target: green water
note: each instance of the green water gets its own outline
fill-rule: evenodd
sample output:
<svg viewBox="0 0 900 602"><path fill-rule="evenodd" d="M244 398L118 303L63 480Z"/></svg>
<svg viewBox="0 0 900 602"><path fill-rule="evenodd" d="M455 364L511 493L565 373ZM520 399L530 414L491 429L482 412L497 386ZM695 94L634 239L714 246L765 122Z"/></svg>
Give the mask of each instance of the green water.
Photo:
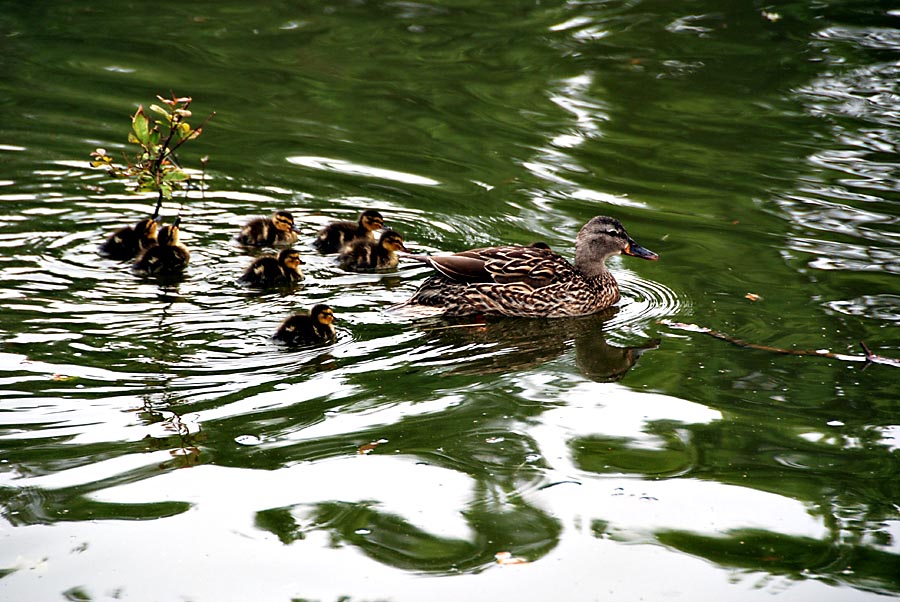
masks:
<svg viewBox="0 0 900 602"><path fill-rule="evenodd" d="M872 600L900 594L900 374L895 367L747 349L669 324L690 322L763 346L860 355L860 339L881 356L900 357L900 170L900 14L879 2L459 2L430 3L0 3L0 600L52 600L491 600ZM570 320L494 320L472 327L436 319L416 320L384 310L410 296L429 271L408 260L391 274L346 273L309 245L318 227L376 207L416 252L456 251L489 244L545 241L569 259L578 228L594 215L615 215L660 262L616 258L610 262L624 293L617 310ZM131 112L170 92L193 96L195 117L215 112L202 137L179 153L189 167L207 155L206 188L164 206L167 221L180 212L192 261L184 281L170 286L139 279L95 248L112 231L152 212L153 202L87 165L92 149L124 150ZM236 282L253 255L232 241L243 222L278 209L292 210L300 227L306 281L296 290L257 292ZM290 350L268 338L287 315L318 302L330 303L341 320L335 345ZM503 551L523 563L497 563Z"/></svg>

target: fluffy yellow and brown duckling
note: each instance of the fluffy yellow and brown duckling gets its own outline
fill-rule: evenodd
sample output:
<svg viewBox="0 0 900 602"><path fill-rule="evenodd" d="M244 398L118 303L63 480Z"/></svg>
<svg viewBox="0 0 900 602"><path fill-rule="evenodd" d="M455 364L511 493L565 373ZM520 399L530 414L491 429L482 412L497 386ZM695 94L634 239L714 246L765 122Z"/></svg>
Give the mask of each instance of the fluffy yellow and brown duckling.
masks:
<svg viewBox="0 0 900 602"><path fill-rule="evenodd" d="M269 255L258 258L251 263L240 278L241 282L251 287L266 288L291 284L303 280L303 274L299 266L304 263L301 259L299 251L292 249L283 249L277 256Z"/></svg>
<svg viewBox="0 0 900 602"><path fill-rule="evenodd" d="M403 306L428 306L450 316L478 314L529 317L559 317L589 315L610 307L620 299L617 282L604 263L612 255L623 254L650 260L658 260L658 255L640 246L629 236L620 222L612 217L596 216L580 230L575 242L575 261L574 266L551 250L534 246L505 246L470 250L446 256L414 257L431 265L438 273L428 278Z"/></svg>
<svg viewBox="0 0 900 602"><path fill-rule="evenodd" d="M384 227L384 218L377 210L369 209L362 212L357 222L347 221L332 222L320 230L313 244L321 253L337 253L347 244L356 239L364 239L374 240L374 232Z"/></svg>
<svg viewBox="0 0 900 602"><path fill-rule="evenodd" d="M237 239L241 244L255 246L291 245L297 242L299 229L294 223L294 219L291 213L287 211L276 211L272 216L265 218L255 218L242 227Z"/></svg>
<svg viewBox="0 0 900 602"><path fill-rule="evenodd" d="M334 318L334 311L326 304L317 304L307 313L293 315L286 319L280 326L273 337L276 340L292 345L317 344L333 341L336 335L333 324Z"/></svg>
<svg viewBox="0 0 900 602"><path fill-rule="evenodd" d="M140 275L170 276L179 275L183 272L190 260L190 252L184 245L179 242L179 232L180 218L177 218L173 224L164 226L159 229L157 236L157 245L146 249L134 263L133 270Z"/></svg>
<svg viewBox="0 0 900 602"><path fill-rule="evenodd" d="M344 247L338 258L339 263L344 269L355 270L387 269L396 267L399 262L396 252L401 251L407 252L400 234L393 230L389 229L384 231L377 242L367 239L356 239Z"/></svg>
<svg viewBox="0 0 900 602"><path fill-rule="evenodd" d="M140 220L133 226L127 226L113 233L105 242L100 245L100 253L105 256L117 260L127 260L132 259L145 250L157 244L157 234L159 222L159 217Z"/></svg>

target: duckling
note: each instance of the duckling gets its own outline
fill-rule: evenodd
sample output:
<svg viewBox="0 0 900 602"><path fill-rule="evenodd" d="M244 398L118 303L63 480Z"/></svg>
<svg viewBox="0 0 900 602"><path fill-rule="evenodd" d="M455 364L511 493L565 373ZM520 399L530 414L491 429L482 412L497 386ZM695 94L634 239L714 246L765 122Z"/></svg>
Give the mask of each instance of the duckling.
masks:
<svg viewBox="0 0 900 602"><path fill-rule="evenodd" d="M431 265L438 273L428 278L411 298L400 306L429 306L448 316L477 314L528 317L558 317L587 315L599 312L615 304L621 298L617 282L604 263L612 255L623 254L655 261L659 255L639 245L629 236L620 222L612 217L598 216L591 219L578 233L575 243L575 261L573 265L553 251L533 246L504 246L469 250L447 256L411 257Z"/></svg>
<svg viewBox="0 0 900 602"><path fill-rule="evenodd" d="M287 211L276 211L272 216L265 218L255 218L243 226L237 238L238 242L245 245L256 246L290 245L297 242L299 229L294 223L294 219L291 213Z"/></svg>
<svg viewBox="0 0 900 602"><path fill-rule="evenodd" d="M100 245L100 253L105 256L117 260L129 260L148 248L157 244L157 233L160 217L142 219L133 227L127 226L113 233L105 242Z"/></svg>
<svg viewBox="0 0 900 602"><path fill-rule="evenodd" d="M280 326L273 337L276 340L292 345L325 343L334 340L336 335L333 325L334 315L332 308L324 304L317 304L307 313L290 316Z"/></svg>
<svg viewBox="0 0 900 602"><path fill-rule="evenodd" d="M304 263L300 258L299 250L291 249L283 249L277 256L269 255L258 258L250 264L241 277L240 281L252 287L265 288L280 286L297 282L303 279L303 274L299 266Z"/></svg>
<svg viewBox="0 0 900 602"><path fill-rule="evenodd" d="M338 258L339 263L344 269L353 270L386 269L396 267L399 262L396 252L401 251L408 252L403 242L401 235L391 229L387 229L382 234L378 242L367 239L358 239L354 240L344 247Z"/></svg>
<svg viewBox="0 0 900 602"><path fill-rule="evenodd" d="M140 275L150 275L167 276L180 275L184 270L189 262L190 252L185 246L179 243L179 230L180 218L176 218L173 224L164 226L158 230L157 240L158 244L145 250L136 261L133 266L133 270Z"/></svg>
<svg viewBox="0 0 900 602"><path fill-rule="evenodd" d="M384 225L384 218L377 210L369 209L361 213L358 222L344 221L332 222L320 230L313 244L321 253L335 253L340 251L342 247L356 239L365 239L374 240L374 231L381 229Z"/></svg>

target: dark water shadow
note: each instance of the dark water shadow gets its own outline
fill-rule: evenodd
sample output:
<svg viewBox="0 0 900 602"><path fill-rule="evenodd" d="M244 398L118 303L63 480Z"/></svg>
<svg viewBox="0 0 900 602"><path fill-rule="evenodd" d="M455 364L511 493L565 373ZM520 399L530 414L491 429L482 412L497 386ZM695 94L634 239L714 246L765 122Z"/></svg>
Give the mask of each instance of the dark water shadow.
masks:
<svg viewBox="0 0 900 602"><path fill-rule="evenodd" d="M445 320L436 326L422 328L450 350L445 356L446 362L457 364L448 373L471 375L501 373L532 368L553 360L574 347L575 365L585 377L598 382L611 382L621 380L645 351L658 348L660 339L650 339L639 345L622 347L610 344L606 339L604 328L618 313L618 308L614 307L600 313L584 317L548 319L506 318L482 320L469 319Z"/></svg>

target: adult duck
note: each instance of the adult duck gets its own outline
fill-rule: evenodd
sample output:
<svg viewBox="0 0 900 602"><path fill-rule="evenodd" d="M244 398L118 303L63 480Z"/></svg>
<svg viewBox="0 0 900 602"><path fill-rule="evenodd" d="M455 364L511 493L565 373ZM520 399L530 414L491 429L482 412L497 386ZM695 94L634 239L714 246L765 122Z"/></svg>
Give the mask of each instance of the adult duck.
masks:
<svg viewBox="0 0 900 602"><path fill-rule="evenodd" d="M605 265L606 259L612 255L623 254L650 260L658 260L657 254L639 245L631 238L618 220L604 216L593 217L580 231L575 242L575 260L574 265L548 248L537 246L503 246L470 250L446 256L413 256L432 266L438 273L428 278L403 306L426 306L433 309L429 313L457 316L476 314L527 317L559 317L589 315L610 307L620 299L618 284Z"/></svg>

